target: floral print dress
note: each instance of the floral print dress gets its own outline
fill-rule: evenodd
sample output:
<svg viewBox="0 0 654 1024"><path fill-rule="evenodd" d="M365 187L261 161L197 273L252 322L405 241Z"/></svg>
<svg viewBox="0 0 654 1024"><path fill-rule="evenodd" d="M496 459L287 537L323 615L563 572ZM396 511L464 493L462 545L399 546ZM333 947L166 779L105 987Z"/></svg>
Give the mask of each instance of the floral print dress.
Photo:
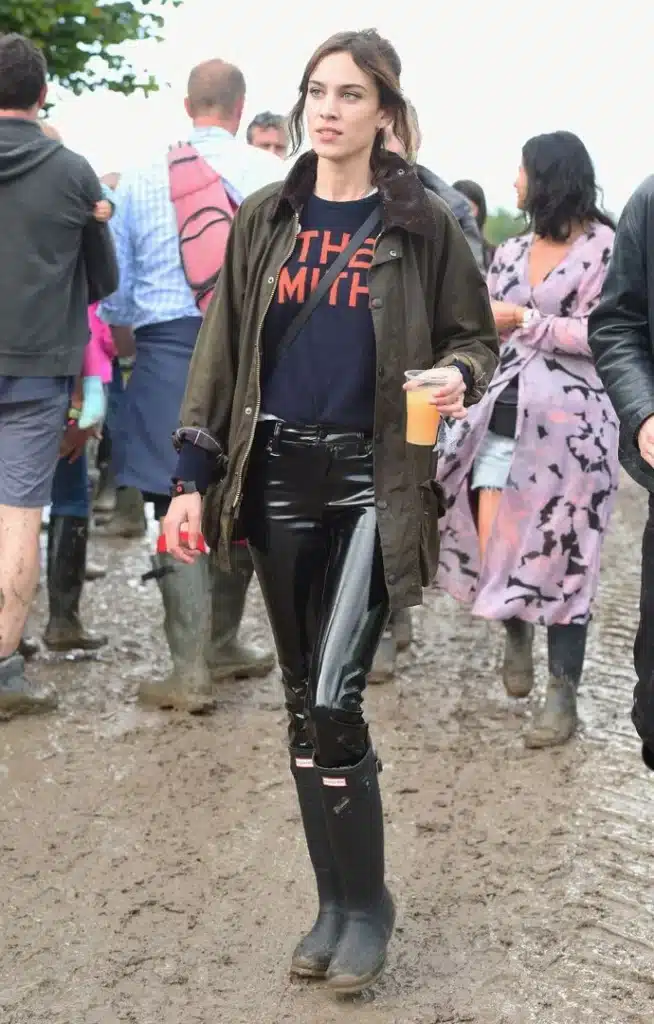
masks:
<svg viewBox="0 0 654 1024"><path fill-rule="evenodd" d="M500 362L483 400L469 411L468 417L447 430L439 443L438 480L445 493L438 586L471 607L473 614L492 619L517 618L544 625L588 622L597 586L601 547L612 511L619 480L617 419L593 365L587 339L587 316L598 302L613 244L613 230L596 222L569 247L562 261L533 289L529 282L529 253L533 235L511 239L497 249L487 280L492 299L537 309L542 316L527 327L510 332L502 339ZM481 561L469 485L473 464L485 435L497 397L517 377L519 388L515 448L509 476L485 555Z"/></svg>

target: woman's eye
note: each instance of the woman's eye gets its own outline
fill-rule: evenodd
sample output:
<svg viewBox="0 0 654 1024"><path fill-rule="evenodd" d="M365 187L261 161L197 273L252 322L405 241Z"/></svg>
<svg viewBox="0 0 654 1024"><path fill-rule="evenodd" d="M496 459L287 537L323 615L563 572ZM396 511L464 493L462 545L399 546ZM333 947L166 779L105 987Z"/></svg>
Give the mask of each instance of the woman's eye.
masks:
<svg viewBox="0 0 654 1024"><path fill-rule="evenodd" d="M320 95L320 90L318 87L314 86L315 87L310 87L309 92L309 93L312 97L316 97Z"/></svg>

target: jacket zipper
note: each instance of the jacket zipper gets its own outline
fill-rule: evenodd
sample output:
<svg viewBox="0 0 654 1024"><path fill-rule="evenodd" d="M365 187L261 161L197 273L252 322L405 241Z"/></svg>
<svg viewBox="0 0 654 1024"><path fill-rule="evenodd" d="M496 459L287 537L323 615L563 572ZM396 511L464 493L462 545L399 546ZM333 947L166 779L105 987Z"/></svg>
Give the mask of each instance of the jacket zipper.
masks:
<svg viewBox="0 0 654 1024"><path fill-rule="evenodd" d="M275 281L258 327L255 349L257 385L257 400L253 416L253 423L247 448L239 468L238 485L232 507L235 511L240 504L242 487L243 470L249 458L253 443L259 416L261 403L260 360L260 343L264 322L277 289L279 278L282 270L293 254L300 229L299 214L294 215L294 225L295 229L293 237L292 247L277 270Z"/></svg>

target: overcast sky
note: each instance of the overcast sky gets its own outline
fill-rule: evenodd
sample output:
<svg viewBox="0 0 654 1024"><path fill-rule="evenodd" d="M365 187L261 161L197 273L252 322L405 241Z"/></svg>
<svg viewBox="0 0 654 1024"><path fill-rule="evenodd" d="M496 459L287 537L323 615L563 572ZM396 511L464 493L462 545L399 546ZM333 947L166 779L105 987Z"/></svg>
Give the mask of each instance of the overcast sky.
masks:
<svg viewBox="0 0 654 1024"><path fill-rule="evenodd" d="M365 6L370 18L352 0L329 0L321 5L243 0L225 6L214 0L185 0L182 7L168 14L163 44L134 44L126 49L136 66L152 72L162 85L160 93L148 99L96 93L58 101L51 115L70 147L84 153L100 173L138 163L185 136L189 126L181 104L188 72L193 63L216 56L240 65L248 86L244 124L262 108L286 113L293 104L304 64L315 46L336 30L375 27L394 43L403 62L403 87L418 109L424 138L420 160L446 179L474 178L485 187L490 206L514 206L513 184L523 142L533 134L564 128L580 135L591 153L608 208L618 213L633 188L654 168L654 136L650 121L654 90L654 12L648 5L631 0L611 4L612 14L590 0L546 0L538 4L525 0L459 0L446 4L426 4L420 0L383 0Z"/></svg>

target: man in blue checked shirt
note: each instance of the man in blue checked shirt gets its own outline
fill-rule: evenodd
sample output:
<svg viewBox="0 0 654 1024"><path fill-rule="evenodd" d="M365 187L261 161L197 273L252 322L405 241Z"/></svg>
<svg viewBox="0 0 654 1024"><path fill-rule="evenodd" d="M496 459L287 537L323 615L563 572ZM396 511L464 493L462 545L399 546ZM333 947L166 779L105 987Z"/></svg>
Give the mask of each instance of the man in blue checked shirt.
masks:
<svg viewBox="0 0 654 1024"><path fill-rule="evenodd" d="M113 435L117 486L136 487L153 506L158 521L166 515L176 458L171 439L176 427L189 364L202 318L181 266L176 215L171 198L166 153L150 167L124 172L116 196L116 210L112 223L120 274L120 289L101 305L100 316L111 325L120 356L136 353L135 364L121 404L121 416ZM223 574L209 557L190 565L168 564L170 555L157 554L155 569L165 608L165 629L174 667L172 675L163 682L148 680L142 684L138 696L145 703L197 712L209 710L215 702L211 683L220 678L265 675L275 664L272 654L239 642L237 636L252 570L247 548L237 548L238 572ZM274 155L235 139L245 102L245 81L241 70L216 58L196 66L190 73L185 109L193 124L188 141L222 178L226 190L237 206L249 194L285 176L282 162Z"/></svg>

